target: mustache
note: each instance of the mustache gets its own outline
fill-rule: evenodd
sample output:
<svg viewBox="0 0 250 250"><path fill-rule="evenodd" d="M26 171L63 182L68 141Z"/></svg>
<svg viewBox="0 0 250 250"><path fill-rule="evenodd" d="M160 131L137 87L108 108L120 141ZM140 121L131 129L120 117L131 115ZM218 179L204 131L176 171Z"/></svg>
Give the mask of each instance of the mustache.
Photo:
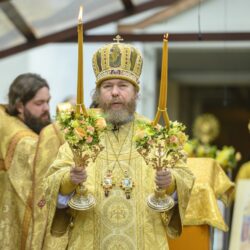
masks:
<svg viewBox="0 0 250 250"><path fill-rule="evenodd" d="M117 98L112 98L111 100L106 103L109 105L116 103L124 104L124 103L121 99Z"/></svg>
<svg viewBox="0 0 250 250"><path fill-rule="evenodd" d="M46 111L42 113L40 117L46 116L44 115L50 116L50 112L48 111Z"/></svg>
<svg viewBox="0 0 250 250"><path fill-rule="evenodd" d="M113 97L110 101L111 103L118 102L124 102L119 98L117 97Z"/></svg>

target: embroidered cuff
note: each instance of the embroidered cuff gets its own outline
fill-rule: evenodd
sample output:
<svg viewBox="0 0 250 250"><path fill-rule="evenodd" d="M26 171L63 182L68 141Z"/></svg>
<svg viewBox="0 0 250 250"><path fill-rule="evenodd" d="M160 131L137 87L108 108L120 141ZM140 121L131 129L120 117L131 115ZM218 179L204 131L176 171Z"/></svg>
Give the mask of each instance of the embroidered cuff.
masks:
<svg viewBox="0 0 250 250"><path fill-rule="evenodd" d="M166 189L166 193L169 195L173 194L175 192L176 188L176 183L175 178L173 174L171 174L171 182L170 186Z"/></svg>

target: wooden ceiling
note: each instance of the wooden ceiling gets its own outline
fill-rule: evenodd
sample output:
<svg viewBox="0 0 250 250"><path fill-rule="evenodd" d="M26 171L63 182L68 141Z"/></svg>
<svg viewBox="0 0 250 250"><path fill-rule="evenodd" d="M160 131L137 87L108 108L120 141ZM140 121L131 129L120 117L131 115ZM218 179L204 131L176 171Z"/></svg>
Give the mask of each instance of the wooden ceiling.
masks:
<svg viewBox="0 0 250 250"><path fill-rule="evenodd" d="M137 34L133 32L138 28L142 29L148 26L167 19L179 14L195 5L200 3L200 0L153 0L139 4L134 4L133 0L120 0L124 6L123 10L99 17L84 24L85 32L89 30L109 23L116 22L124 18L139 14L148 10L154 9L158 7L167 7L145 19L132 25L118 25L118 32L128 41L158 42L162 40L162 34L149 34L147 33ZM37 38L31 26L10 1L4 0L0 0L0 7L5 14L22 36L26 39L25 43L0 51L0 59L47 43L64 42L77 42L77 37L76 26L71 27L55 33L39 38ZM250 33L230 33L227 32L223 33L185 33L171 34L168 40L176 42L183 41L237 41L250 40ZM83 39L87 42L102 42L111 41L115 34L107 35L102 34L94 35L85 34Z"/></svg>

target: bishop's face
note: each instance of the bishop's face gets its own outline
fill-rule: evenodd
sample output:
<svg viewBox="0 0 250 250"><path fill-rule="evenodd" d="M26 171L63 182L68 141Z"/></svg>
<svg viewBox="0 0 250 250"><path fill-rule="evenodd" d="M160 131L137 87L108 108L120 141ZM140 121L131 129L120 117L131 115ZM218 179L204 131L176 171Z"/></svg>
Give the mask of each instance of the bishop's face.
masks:
<svg viewBox="0 0 250 250"><path fill-rule="evenodd" d="M134 86L129 82L125 80L119 79L110 79L102 82L99 91L99 97L98 104L99 102L99 107L103 109L107 117L107 121L117 125L125 124L133 119L133 115L135 111L136 107L137 92Z"/></svg>

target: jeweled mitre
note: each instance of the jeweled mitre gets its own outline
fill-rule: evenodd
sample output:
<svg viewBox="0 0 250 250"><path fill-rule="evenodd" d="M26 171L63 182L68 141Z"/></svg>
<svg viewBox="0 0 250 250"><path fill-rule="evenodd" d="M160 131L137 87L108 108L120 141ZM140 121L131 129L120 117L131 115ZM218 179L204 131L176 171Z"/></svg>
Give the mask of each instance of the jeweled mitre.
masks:
<svg viewBox="0 0 250 250"><path fill-rule="evenodd" d="M95 74L96 78L96 82L97 86L103 81L109 79L113 79L115 78L127 80L133 84L139 89L139 78L141 73L143 60L141 54L138 49L129 44L118 42L107 44L99 49L94 53L92 61Z"/></svg>

